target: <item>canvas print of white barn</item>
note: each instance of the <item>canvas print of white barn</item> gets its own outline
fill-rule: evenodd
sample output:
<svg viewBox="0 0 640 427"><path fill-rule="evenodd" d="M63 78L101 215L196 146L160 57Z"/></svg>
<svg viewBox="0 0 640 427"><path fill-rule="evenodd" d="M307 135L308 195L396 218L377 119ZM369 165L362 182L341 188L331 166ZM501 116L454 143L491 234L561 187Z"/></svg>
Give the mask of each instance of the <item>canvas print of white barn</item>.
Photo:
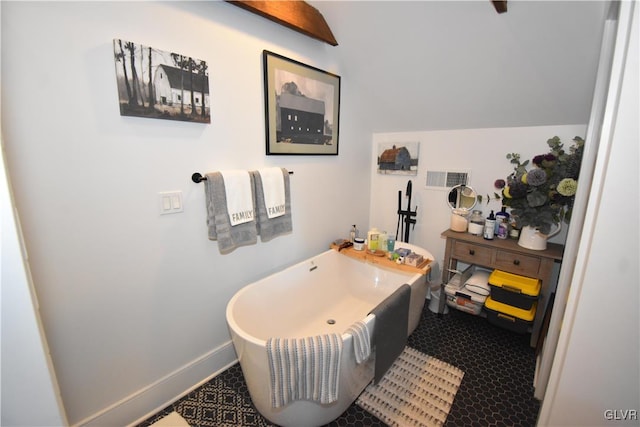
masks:
<svg viewBox="0 0 640 427"><path fill-rule="evenodd" d="M164 51L120 39L114 39L114 53L119 101L121 115L206 123L210 123L210 102L208 76L208 65L205 61L177 53Z"/></svg>

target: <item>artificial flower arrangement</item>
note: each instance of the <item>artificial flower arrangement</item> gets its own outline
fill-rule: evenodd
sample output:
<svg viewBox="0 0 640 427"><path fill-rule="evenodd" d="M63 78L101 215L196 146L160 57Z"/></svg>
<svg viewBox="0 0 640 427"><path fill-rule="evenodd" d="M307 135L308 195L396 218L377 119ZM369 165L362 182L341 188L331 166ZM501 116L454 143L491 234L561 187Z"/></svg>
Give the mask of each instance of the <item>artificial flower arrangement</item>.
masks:
<svg viewBox="0 0 640 427"><path fill-rule="evenodd" d="M553 226L558 224L563 220L569 222L577 188L578 180L584 145L584 140L576 136L573 140L573 145L566 151L559 137L555 136L547 141L550 148L549 153L535 156L532 160L534 167L527 171L529 160L522 162L518 153L509 153L506 157L514 166L514 171L505 179L497 179L494 186L502 192L502 204L510 208L518 228L529 226L537 229L543 234L549 234ZM501 198L495 193L496 198Z"/></svg>

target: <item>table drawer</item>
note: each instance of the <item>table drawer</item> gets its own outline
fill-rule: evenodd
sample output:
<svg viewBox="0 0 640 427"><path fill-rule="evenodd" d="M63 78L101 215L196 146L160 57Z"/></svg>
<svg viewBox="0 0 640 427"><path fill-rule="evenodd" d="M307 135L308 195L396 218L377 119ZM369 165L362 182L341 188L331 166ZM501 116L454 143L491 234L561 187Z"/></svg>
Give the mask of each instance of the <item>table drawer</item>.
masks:
<svg viewBox="0 0 640 427"><path fill-rule="evenodd" d="M540 258L501 250L497 250L494 267L499 270L503 270L508 272L525 276L537 278L541 262Z"/></svg>
<svg viewBox="0 0 640 427"><path fill-rule="evenodd" d="M484 266L490 266L494 249L477 245L470 243L456 241L453 250L453 257L461 261Z"/></svg>

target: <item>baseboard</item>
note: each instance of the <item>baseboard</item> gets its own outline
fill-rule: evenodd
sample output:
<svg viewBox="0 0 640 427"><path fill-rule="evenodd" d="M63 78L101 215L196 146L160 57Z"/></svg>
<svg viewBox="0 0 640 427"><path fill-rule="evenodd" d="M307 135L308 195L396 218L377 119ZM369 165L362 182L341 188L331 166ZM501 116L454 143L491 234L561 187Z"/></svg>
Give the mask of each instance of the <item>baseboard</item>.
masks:
<svg viewBox="0 0 640 427"><path fill-rule="evenodd" d="M83 420L74 426L128 426L135 425L161 410L211 379L238 361L231 340L206 354L192 361L153 383L135 392L116 403Z"/></svg>

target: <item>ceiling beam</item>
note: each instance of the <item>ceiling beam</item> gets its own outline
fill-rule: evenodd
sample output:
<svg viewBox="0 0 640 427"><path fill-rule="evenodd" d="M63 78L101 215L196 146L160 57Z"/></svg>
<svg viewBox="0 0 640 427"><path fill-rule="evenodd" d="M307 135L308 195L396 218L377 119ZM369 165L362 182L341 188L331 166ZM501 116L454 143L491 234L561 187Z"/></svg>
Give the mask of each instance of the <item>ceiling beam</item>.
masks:
<svg viewBox="0 0 640 427"><path fill-rule="evenodd" d="M495 8L498 13L503 13L507 12L507 0L492 0L492 2Z"/></svg>
<svg viewBox="0 0 640 427"><path fill-rule="evenodd" d="M323 16L318 10L304 1L299 0L291 1L264 1L242 0L227 0L227 2L264 17L272 21L285 26L308 36L325 42L333 46L337 46L338 44Z"/></svg>

